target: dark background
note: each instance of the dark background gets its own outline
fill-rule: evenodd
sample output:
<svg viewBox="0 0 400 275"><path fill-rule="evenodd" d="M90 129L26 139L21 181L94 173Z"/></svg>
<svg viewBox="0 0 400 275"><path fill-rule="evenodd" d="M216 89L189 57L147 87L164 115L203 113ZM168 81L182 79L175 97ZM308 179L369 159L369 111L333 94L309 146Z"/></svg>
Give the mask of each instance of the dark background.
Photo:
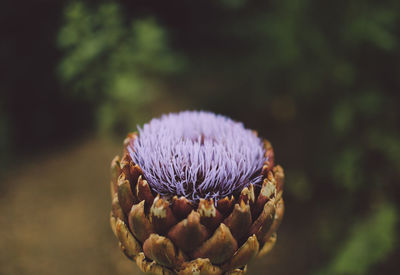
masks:
<svg viewBox="0 0 400 275"><path fill-rule="evenodd" d="M252 265L249 274L396 274L399 255L398 222L400 190L400 1L343 1L291 0L285 1L235 0L171 1L17 1L4 0L0 10L0 71L0 207L2 214L0 218L0 274L130 274L138 271L120 252L107 223L110 201L108 193L109 163L114 155L120 153L124 135L152 118L168 112L189 109L202 109L224 114L241 121L273 143L278 161L285 169L287 178L285 187L286 215L279 232L277 245L270 255Z"/></svg>

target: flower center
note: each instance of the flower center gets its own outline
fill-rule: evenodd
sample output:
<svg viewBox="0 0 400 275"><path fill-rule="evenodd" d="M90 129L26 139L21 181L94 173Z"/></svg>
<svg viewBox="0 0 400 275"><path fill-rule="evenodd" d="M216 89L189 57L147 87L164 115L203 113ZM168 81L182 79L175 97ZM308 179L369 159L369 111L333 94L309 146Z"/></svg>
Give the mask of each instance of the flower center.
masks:
<svg viewBox="0 0 400 275"><path fill-rule="evenodd" d="M153 190L165 197L182 196L196 203L202 198L206 199L210 198L217 199L232 195L252 183L258 183L261 179L260 171L265 160L262 140L250 130L244 128L243 124L232 120L224 116L202 111L187 111L178 113L173 113L151 121L142 128L138 128L139 134L137 138L129 144L128 149L132 160L140 166L146 179Z"/></svg>

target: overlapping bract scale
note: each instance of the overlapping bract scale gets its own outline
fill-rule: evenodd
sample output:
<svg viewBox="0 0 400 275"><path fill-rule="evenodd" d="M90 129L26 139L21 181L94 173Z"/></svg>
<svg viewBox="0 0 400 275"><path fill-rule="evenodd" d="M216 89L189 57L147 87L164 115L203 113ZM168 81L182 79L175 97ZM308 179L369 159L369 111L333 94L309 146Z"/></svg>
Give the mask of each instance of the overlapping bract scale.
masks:
<svg viewBox="0 0 400 275"><path fill-rule="evenodd" d="M282 197L284 174L282 167L274 165L274 157L272 147L269 142L264 141L265 154L269 156L263 166L259 184L251 184L235 194L221 198L215 201L211 198L207 199L200 199L198 203L191 202L183 196L164 197L152 190L145 177L141 168L132 161L126 147L122 159L118 157L114 158L111 165L112 174L111 189L112 203L111 220L111 226L120 243L121 250L131 259L135 261L141 270L147 274L203 274L207 275L236 274L246 274L247 264L256 257L268 253L272 248L276 240L276 232L284 215L284 203ZM130 144L137 136L134 132L124 141L125 145Z"/></svg>

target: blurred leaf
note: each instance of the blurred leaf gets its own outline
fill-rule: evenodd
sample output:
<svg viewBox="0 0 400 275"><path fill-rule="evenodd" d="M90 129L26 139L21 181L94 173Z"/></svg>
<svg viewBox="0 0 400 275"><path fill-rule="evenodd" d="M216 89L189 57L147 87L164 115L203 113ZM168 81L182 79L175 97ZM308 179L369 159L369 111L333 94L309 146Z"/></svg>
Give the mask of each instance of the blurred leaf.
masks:
<svg viewBox="0 0 400 275"><path fill-rule="evenodd" d="M67 6L65 13L66 23L60 31L58 42L60 47L68 50L68 55L61 61L59 69L63 80L70 81L82 74L84 74L86 69L97 59L117 43L124 33L124 31L119 14L119 10L116 5L111 3L102 5L98 8L97 12L93 12L81 2L75 2Z"/></svg>
<svg viewBox="0 0 400 275"><path fill-rule="evenodd" d="M348 238L343 244L337 255L333 259L331 263L327 268L322 270L318 274L366 274L372 266L382 261L396 246L397 238L396 225L398 220L396 208L392 205L388 204L382 204L371 215L368 219L358 222L354 225Z"/></svg>
<svg viewBox="0 0 400 275"><path fill-rule="evenodd" d="M337 61L333 66L332 76L333 76L335 80L346 85L352 84L354 80L355 74L355 69L351 63L344 61Z"/></svg>
<svg viewBox="0 0 400 275"><path fill-rule="evenodd" d="M336 184L345 188L349 191L355 191L361 184L364 180L362 173L362 161L363 151L354 146L345 149L339 153L338 157L335 161L334 169L333 171Z"/></svg>
<svg viewBox="0 0 400 275"><path fill-rule="evenodd" d="M342 101L336 105L335 104L334 109L332 113L332 118L333 128L336 134L339 136L345 135L350 130L353 125L354 121L354 108L348 100L344 101Z"/></svg>
<svg viewBox="0 0 400 275"><path fill-rule="evenodd" d="M286 178L286 186L285 186L289 194L294 197L298 200L300 201L304 201L308 200L312 197L313 187L309 180L309 178L305 175L304 171L298 170L290 170L286 173L288 174Z"/></svg>
<svg viewBox="0 0 400 275"><path fill-rule="evenodd" d="M76 96L87 97L98 104L97 117L98 128L102 133L113 132L125 132L135 128L137 123L141 123L150 117L151 104L159 99L163 87L161 79L181 70L183 65L182 58L169 49L165 30L151 18L136 19L126 25L120 6L115 3L100 4L97 8L91 8L81 2L74 2L67 6L65 13L65 23L60 32L58 43L65 53L59 65L59 73L61 78L66 84L69 91L75 92Z"/></svg>
<svg viewBox="0 0 400 275"><path fill-rule="evenodd" d="M360 5L355 5L353 12L358 14L351 14L352 18L347 33L349 41L360 42L364 41L369 42L375 46L384 50L391 50L395 48L397 44L397 37L393 30L397 19L396 10L371 6L361 5L362 12L360 12Z"/></svg>
<svg viewBox="0 0 400 275"><path fill-rule="evenodd" d="M385 134L380 131L370 129L368 137L369 146L373 149L378 150L384 154L385 156L393 166L392 168L396 170L400 170L400 138L399 134L386 132Z"/></svg>
<svg viewBox="0 0 400 275"><path fill-rule="evenodd" d="M362 115L369 118L373 118L377 116L382 110L384 101L383 98L382 94L372 91L366 91L364 92L358 96L357 101L358 109Z"/></svg>

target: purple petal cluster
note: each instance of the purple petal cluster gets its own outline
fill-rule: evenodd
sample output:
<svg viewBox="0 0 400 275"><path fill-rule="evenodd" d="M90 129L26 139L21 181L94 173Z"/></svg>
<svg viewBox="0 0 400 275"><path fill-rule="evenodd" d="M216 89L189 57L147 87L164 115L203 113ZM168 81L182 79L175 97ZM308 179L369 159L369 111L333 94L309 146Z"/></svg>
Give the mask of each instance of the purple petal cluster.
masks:
<svg viewBox="0 0 400 275"><path fill-rule="evenodd" d="M133 161L139 165L143 171L144 176L153 190L166 197L183 196L193 202L197 202L202 198L212 198L216 200L240 191L251 183L258 183L261 179L260 173L265 159L262 140L250 130L244 128L242 123L236 122L227 117L204 111L186 111L178 113L172 113L152 120L142 128L138 127L139 136L128 145L128 150Z"/></svg>

